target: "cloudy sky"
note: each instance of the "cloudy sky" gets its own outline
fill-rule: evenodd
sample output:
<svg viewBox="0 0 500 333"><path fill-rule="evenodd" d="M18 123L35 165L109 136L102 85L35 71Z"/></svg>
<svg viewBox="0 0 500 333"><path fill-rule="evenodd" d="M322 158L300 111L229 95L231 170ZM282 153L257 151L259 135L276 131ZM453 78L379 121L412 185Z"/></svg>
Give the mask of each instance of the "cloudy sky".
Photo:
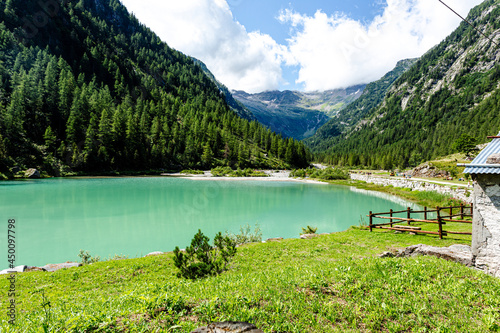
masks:
<svg viewBox="0 0 500 333"><path fill-rule="evenodd" d="M219 80L231 89L254 93L269 90L282 90L321 91L375 81L392 69L398 60L420 56L447 36L459 25L460 19L437 0L222 0L122 0L123 4L142 22L153 30L170 46L203 61ZM483 0L443 0L464 17L471 9Z"/></svg>

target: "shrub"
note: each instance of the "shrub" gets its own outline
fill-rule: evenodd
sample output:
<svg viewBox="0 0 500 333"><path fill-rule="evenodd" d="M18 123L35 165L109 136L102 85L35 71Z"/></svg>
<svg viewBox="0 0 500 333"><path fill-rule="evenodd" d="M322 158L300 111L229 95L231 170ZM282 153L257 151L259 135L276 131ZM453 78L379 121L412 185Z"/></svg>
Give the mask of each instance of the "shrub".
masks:
<svg viewBox="0 0 500 333"><path fill-rule="evenodd" d="M230 233L227 231L225 232L225 236L230 238L235 244L236 245L240 245L255 242L261 242L262 240L262 233L258 224L255 225L255 229L252 233L251 228L248 224L246 226L242 227L240 227L240 233L238 234L234 234Z"/></svg>
<svg viewBox="0 0 500 333"><path fill-rule="evenodd" d="M174 250L174 264L179 270L177 276L191 279L195 279L204 277L217 275L223 272L226 268L229 261L236 253L235 243L227 236L223 237L220 232L215 236L213 248L209 243L210 239L199 230L194 236L189 247L187 247L185 253L181 252L178 246Z"/></svg>
<svg viewBox="0 0 500 333"><path fill-rule="evenodd" d="M100 256L98 256L92 257L89 253L88 251L85 251L81 249L79 254L78 255L81 259L81 263L85 265L86 264L90 264L101 261L100 260Z"/></svg>
<svg viewBox="0 0 500 333"><path fill-rule="evenodd" d="M317 228L312 227L308 225L307 228L302 228L302 232L301 235L306 234L315 234L317 230Z"/></svg>
<svg viewBox="0 0 500 333"><path fill-rule="evenodd" d="M184 174L190 174L195 175L200 174L204 174L204 171L200 170L193 170L189 169L187 170L183 170L179 173Z"/></svg>

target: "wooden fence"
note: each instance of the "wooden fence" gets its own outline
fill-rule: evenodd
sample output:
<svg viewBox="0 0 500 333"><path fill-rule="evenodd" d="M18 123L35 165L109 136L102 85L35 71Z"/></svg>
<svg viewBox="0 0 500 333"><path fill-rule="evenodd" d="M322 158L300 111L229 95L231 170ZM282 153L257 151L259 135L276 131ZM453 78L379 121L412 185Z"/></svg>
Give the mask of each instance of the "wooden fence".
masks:
<svg viewBox="0 0 500 333"><path fill-rule="evenodd" d="M407 210L399 211L393 211L391 208L390 212L384 213L369 213L369 226L370 232L375 228L418 233L438 235L441 239L449 234L458 234L471 235L471 232L455 232L443 230L443 226L448 222L463 223L473 224L471 220L463 220L469 216L472 220L473 212L473 205L467 206L462 204L459 206L441 207L437 207L433 210L429 210L426 206L423 211L417 211L413 210L408 206ZM416 222L436 224L438 225L438 231L427 231L415 226L411 226L411 222ZM389 222L376 224L372 221L376 218L390 221ZM412 214L423 214L423 219L416 218L412 218ZM428 218L429 213L436 213L436 218ZM406 212L406 217L396 217L395 214L401 214ZM408 225L399 225L404 222Z"/></svg>

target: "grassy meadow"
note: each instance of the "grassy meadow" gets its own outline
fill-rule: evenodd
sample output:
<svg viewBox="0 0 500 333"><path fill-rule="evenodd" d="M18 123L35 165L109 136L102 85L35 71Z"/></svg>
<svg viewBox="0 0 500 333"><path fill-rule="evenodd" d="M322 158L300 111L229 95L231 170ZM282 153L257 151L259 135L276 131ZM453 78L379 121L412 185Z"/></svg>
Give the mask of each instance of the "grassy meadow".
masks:
<svg viewBox="0 0 500 333"><path fill-rule="evenodd" d="M414 244L422 243L439 246L446 246L456 243L469 243L470 239L447 238L443 240L430 236L399 234L378 231L371 233L358 226L347 231L322 236L309 240L291 239L267 243L254 243L240 247L230 269L219 276L192 281L177 277L171 254L144 258L107 261L51 273L33 272L17 275L18 305L17 326L7 325L5 311L0 314L2 332L187 332L211 322L228 320L253 322L266 332L479 332L499 330L500 281L481 272L450 262L432 257L398 258L379 258L377 254ZM0 279L0 297L5 300L8 287L6 277Z"/></svg>

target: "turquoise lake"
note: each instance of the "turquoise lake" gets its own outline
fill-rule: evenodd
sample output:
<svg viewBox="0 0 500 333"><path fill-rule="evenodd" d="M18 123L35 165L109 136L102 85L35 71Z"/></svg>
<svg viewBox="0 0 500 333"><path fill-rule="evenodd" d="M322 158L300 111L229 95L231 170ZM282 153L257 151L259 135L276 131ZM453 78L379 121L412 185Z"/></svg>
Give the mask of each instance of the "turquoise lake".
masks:
<svg viewBox="0 0 500 333"><path fill-rule="evenodd" d="M0 182L0 228L1 246L7 258L7 219L16 219L16 265L24 264L34 266L78 260L79 249L84 249L94 256L99 256L103 259L117 254L138 257L154 251L172 251L175 246L185 248L199 228L212 240L217 231L239 232L240 227L249 224L252 228L258 223L265 239L273 237L298 238L302 227L309 225L318 228L318 233L347 230L351 225L358 225L369 211L379 212L404 209L411 204L392 196L347 187L286 181L236 180L226 181L199 180L165 177L107 178L57 179ZM7 268L6 258L0 269Z"/></svg>

